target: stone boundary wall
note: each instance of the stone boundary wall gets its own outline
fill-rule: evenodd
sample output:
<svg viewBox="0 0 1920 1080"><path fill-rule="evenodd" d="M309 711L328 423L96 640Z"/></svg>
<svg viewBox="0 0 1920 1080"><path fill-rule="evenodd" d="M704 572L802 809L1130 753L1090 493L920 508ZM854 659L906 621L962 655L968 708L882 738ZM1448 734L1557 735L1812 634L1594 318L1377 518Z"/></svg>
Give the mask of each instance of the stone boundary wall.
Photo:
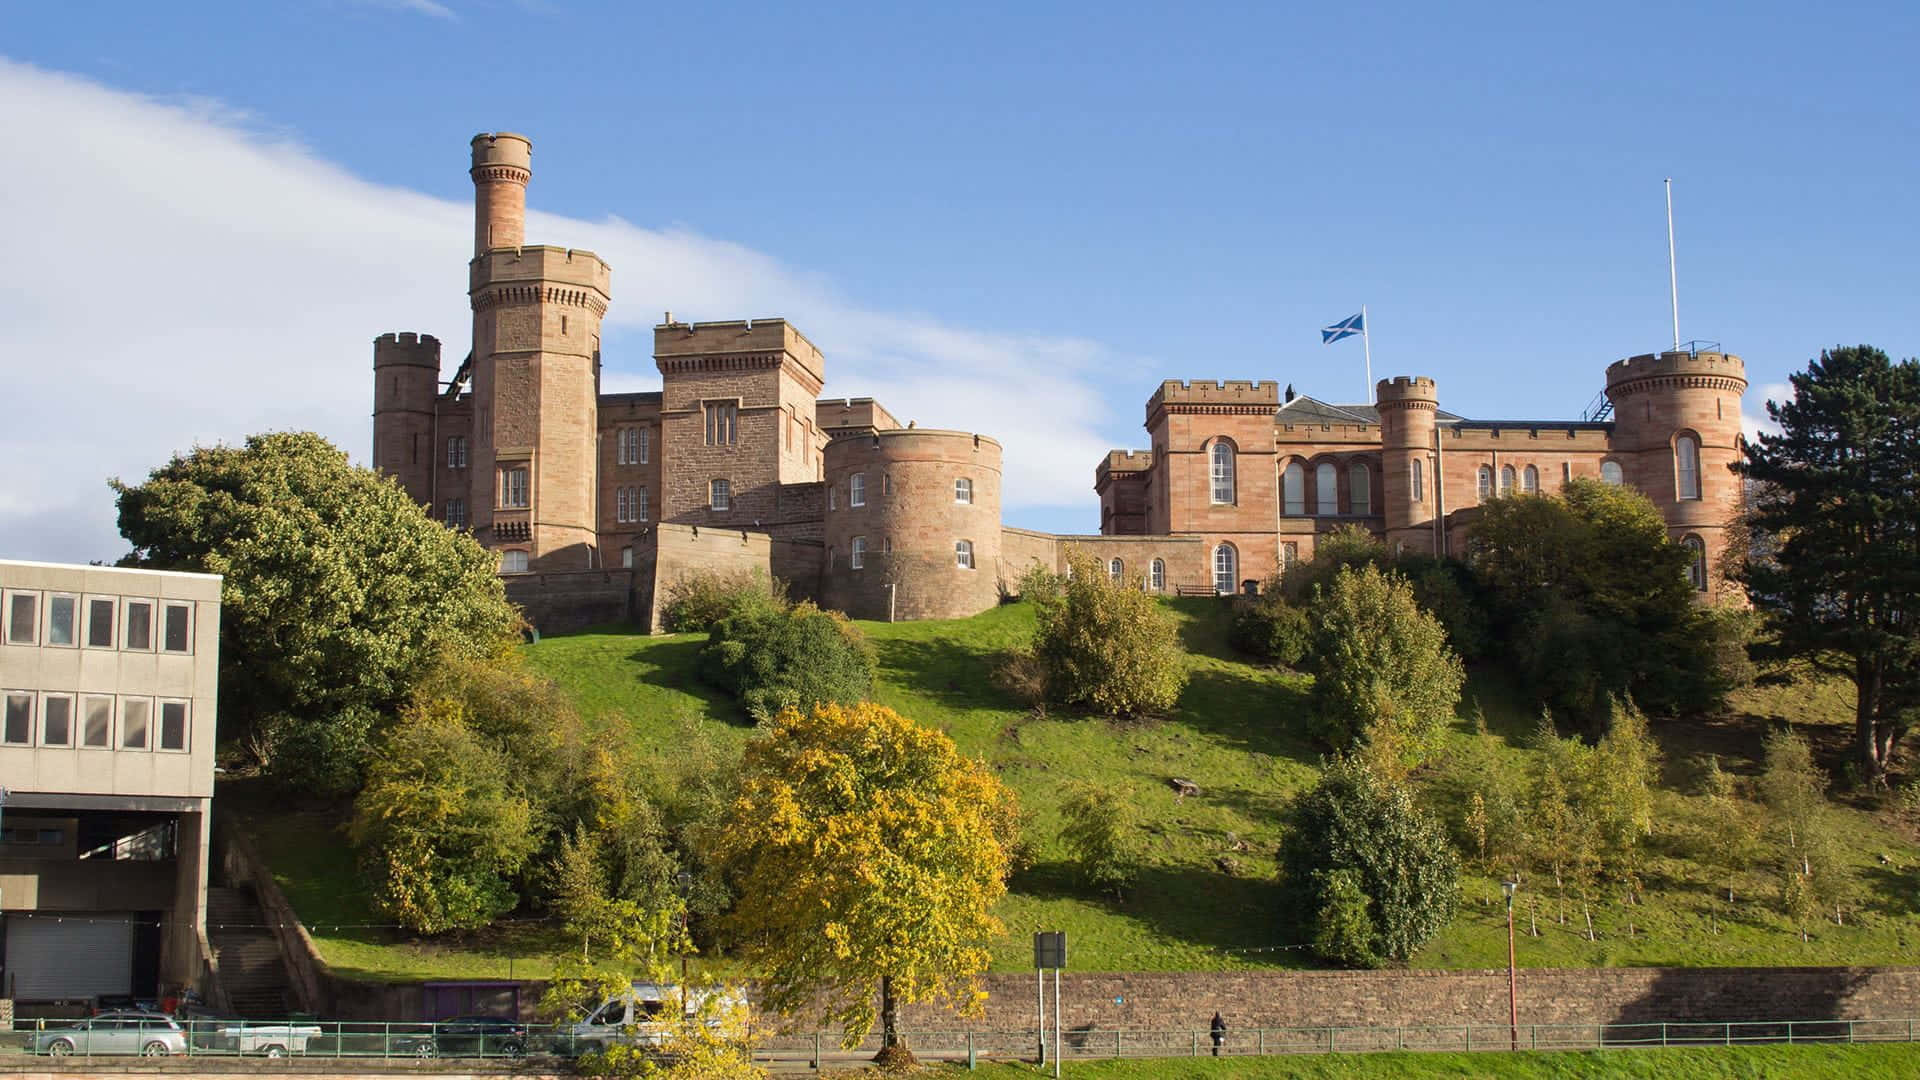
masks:
<svg viewBox="0 0 1920 1080"><path fill-rule="evenodd" d="M633 616L633 572L623 567L571 571L549 571L507 575L504 580L507 599L521 608L529 621L543 634L575 631L594 625L626 622Z"/></svg>

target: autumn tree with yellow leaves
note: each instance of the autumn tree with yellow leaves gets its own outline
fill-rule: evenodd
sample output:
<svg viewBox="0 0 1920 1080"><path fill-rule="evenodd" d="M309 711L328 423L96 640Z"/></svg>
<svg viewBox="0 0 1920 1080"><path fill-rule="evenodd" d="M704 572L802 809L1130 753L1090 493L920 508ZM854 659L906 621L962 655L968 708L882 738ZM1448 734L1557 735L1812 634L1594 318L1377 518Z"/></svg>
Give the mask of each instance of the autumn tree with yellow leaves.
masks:
<svg viewBox="0 0 1920 1080"><path fill-rule="evenodd" d="M945 733L918 725L883 705L865 704L782 711L746 748L739 794L707 841L740 893L727 927L743 958L761 974L763 1001L781 1013L819 1010L824 1022L842 1024L849 1049L865 1038L878 1020L885 1034L880 1060L889 1063L912 1061L898 1034L900 1005L939 1000L967 1015L976 1015L985 997L976 978L990 961L989 945L1004 929L991 910L1003 894L1018 830L1016 799L981 762L963 757Z"/></svg>

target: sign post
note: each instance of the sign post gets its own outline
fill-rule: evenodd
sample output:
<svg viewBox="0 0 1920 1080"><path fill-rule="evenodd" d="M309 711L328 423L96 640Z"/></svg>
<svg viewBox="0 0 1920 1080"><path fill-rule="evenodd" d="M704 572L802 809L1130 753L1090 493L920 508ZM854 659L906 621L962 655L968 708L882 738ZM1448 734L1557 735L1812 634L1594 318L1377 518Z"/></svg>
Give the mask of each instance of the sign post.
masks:
<svg viewBox="0 0 1920 1080"><path fill-rule="evenodd" d="M1053 1075L1058 1080L1061 1066L1060 1061L1063 1050L1061 1031L1060 972L1066 962L1066 935L1064 931L1037 932L1034 937L1034 949L1039 1009L1038 1020L1040 1048L1040 1064L1044 1067L1047 1061L1046 1013L1045 1000L1045 970L1051 968L1054 976Z"/></svg>

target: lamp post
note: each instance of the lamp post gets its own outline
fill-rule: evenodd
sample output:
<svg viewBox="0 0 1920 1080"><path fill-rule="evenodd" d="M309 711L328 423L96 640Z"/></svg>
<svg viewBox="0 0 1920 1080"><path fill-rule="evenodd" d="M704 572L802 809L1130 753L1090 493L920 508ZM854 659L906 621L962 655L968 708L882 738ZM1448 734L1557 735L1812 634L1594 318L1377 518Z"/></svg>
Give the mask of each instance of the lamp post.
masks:
<svg viewBox="0 0 1920 1080"><path fill-rule="evenodd" d="M681 954L681 972L680 991L683 1019L687 1012L688 992L687 988L688 970L688 934L690 907L690 899L693 883L693 877L690 872L683 870L677 873L675 880L677 890L682 901L681 920L682 925Z"/></svg>
<svg viewBox="0 0 1920 1080"><path fill-rule="evenodd" d="M1517 1052L1517 976L1515 958L1514 927L1514 906L1518 883L1514 879L1501 882L1506 901L1509 954L1510 1049Z"/></svg>

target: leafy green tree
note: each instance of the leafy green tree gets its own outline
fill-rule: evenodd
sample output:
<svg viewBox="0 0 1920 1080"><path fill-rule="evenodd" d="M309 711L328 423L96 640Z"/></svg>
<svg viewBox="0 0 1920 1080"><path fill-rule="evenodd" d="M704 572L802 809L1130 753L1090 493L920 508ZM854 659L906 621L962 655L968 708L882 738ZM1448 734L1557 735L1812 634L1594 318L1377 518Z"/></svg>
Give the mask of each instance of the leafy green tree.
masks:
<svg viewBox="0 0 1920 1080"><path fill-rule="evenodd" d="M770 598L779 606L786 606L787 592L785 583L771 578L762 571L728 572L701 570L684 574L667 586L662 611L662 620L666 630L673 633L709 631L715 623L747 605L759 605Z"/></svg>
<svg viewBox="0 0 1920 1080"><path fill-rule="evenodd" d="M1793 399L1766 406L1780 433L1760 433L1740 470L1752 487L1752 505L1745 519L1756 553L1740 572L1755 607L1765 616L1769 650L1776 657L1804 658L1853 682L1856 690L1855 742L1863 778L1882 785L1903 737L1920 717L1920 555L1920 361L1893 362L1879 349L1864 345L1824 351L1805 371L1791 375Z"/></svg>
<svg viewBox="0 0 1920 1080"><path fill-rule="evenodd" d="M350 831L375 908L410 929L426 934L479 926L515 908L518 900L510 883L536 847L533 806L511 792L512 762L471 732L459 703L439 699L408 708L401 721L384 736L370 762L367 780L356 801Z"/></svg>
<svg viewBox="0 0 1920 1080"><path fill-rule="evenodd" d="M1085 884L1122 897L1135 879L1141 859L1138 814L1132 791L1107 786L1084 784L1077 787L1061 807L1065 822L1060 834Z"/></svg>
<svg viewBox="0 0 1920 1080"><path fill-rule="evenodd" d="M1329 760L1317 785L1297 799L1288 812L1288 830L1279 852L1291 922L1315 927L1315 938L1342 942L1341 951L1373 958L1377 962L1403 961L1450 922L1456 905L1459 859L1438 821L1415 804L1409 787L1383 778L1358 757L1341 757ZM1328 875L1346 871L1365 898L1371 926L1363 944L1344 925L1353 910L1352 903L1327 893L1339 880ZM1335 919L1341 926L1323 926L1322 916Z"/></svg>
<svg viewBox="0 0 1920 1080"><path fill-rule="evenodd" d="M1638 897L1647 839L1655 826L1654 791L1659 778L1660 748L1651 735L1645 716L1630 703L1614 701L1609 726L1588 760L1586 802L1597 827L1602 855L1612 872Z"/></svg>
<svg viewBox="0 0 1920 1080"><path fill-rule="evenodd" d="M304 762L310 754L363 758L367 714L390 715L408 695L413 681L444 651L480 657L498 652L520 625L496 574L496 558L467 536L432 521L391 479L350 464L345 454L312 433L270 433L249 437L242 446L201 447L173 459L136 486L114 481L121 533L133 547L122 565L223 574L220 696L222 737L254 742L270 718L291 762L341 769L338 761ZM315 723L354 728L338 735L301 730Z"/></svg>
<svg viewBox="0 0 1920 1080"><path fill-rule="evenodd" d="M746 748L740 794L708 839L711 852L741 893L727 924L744 960L760 972L762 1001L787 1014L818 1011L827 1021L845 1024L845 1046L856 1046L876 1024L875 994L888 1061L911 1057L898 1038L900 1004L939 998L971 1014L984 997L975 977L990 963L990 945L1004 930L992 909L1005 892L1010 850L1019 838L1015 798L982 763L963 757L948 737L874 703L782 711Z"/></svg>
<svg viewBox="0 0 1920 1080"><path fill-rule="evenodd" d="M821 703L853 704L865 699L871 690L875 668L871 650L857 628L840 614L821 610L808 602L789 606L772 597L742 605L713 625L699 659L702 679L733 694L754 717L764 719L786 708L806 709Z"/></svg>
<svg viewBox="0 0 1920 1080"><path fill-rule="evenodd" d="M1048 690L1059 702L1109 716L1126 717L1160 714L1172 708L1189 678L1173 620L1149 594L1111 580L1098 560L1079 551L1067 556L1072 573L1055 598L1039 600L1034 651L1045 671Z"/></svg>
<svg viewBox="0 0 1920 1080"><path fill-rule="evenodd" d="M1390 561L1387 548L1370 533L1357 525L1344 525L1316 539L1312 557L1287 566L1280 576L1278 590L1295 606L1308 607L1317 595L1327 590L1340 570L1357 570L1365 566L1383 567Z"/></svg>
<svg viewBox="0 0 1920 1080"><path fill-rule="evenodd" d="M1343 967L1368 968L1381 966L1381 958L1373 952L1375 933L1370 901L1361 886L1358 873L1349 869L1318 872L1315 879L1321 905L1315 914L1313 948L1318 955Z"/></svg>
<svg viewBox="0 0 1920 1080"><path fill-rule="evenodd" d="M1421 763L1438 748L1453 718L1464 679L1464 668L1446 644L1446 632L1435 619L1421 610L1405 580L1367 564L1356 571L1342 568L1314 603L1311 657L1315 673L1314 700L1317 713L1335 747L1342 752L1363 745L1378 767L1403 771Z"/></svg>
<svg viewBox="0 0 1920 1080"><path fill-rule="evenodd" d="M1270 583L1258 596L1241 600L1235 612L1229 635L1230 644L1244 653L1290 666L1298 664L1307 654L1311 641L1311 620L1307 610L1288 601L1284 593Z"/></svg>

